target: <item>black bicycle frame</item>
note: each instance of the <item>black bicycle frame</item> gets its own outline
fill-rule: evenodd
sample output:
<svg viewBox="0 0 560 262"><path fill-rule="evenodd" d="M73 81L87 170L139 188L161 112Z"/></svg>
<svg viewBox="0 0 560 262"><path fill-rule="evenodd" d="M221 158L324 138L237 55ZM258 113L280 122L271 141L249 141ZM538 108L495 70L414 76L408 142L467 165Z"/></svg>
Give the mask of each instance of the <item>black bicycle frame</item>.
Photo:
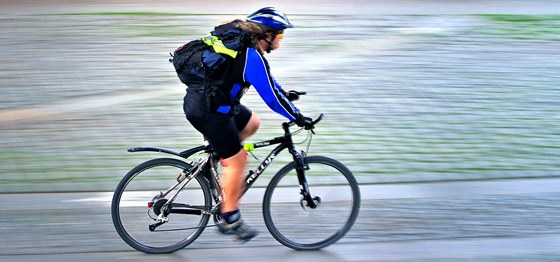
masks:
<svg viewBox="0 0 560 262"><path fill-rule="evenodd" d="M287 148L292 156L296 166L298 180L301 186L301 194L307 202L308 206L312 208L316 208L316 204L312 199L307 182L303 171L309 169L307 163L305 154L302 154L296 150L292 138L292 133L289 132L289 128L292 124L284 123L283 128L285 132L284 136L273 138L275 139L254 143L252 144L254 149L279 144L276 148L274 148L271 152L257 168L253 170L250 170L245 179L245 185L242 194L243 196L253 184L272 162L279 153Z"/></svg>
<svg viewBox="0 0 560 262"><path fill-rule="evenodd" d="M282 151L290 146L290 141L285 137L277 137L277 138L270 140L254 143L253 142L254 149L265 147L277 144L281 144L271 151L271 152L257 168L253 170L250 170L245 179L245 185L244 189L243 194L249 189L258 178L267 168L272 162L277 155Z"/></svg>
<svg viewBox="0 0 560 262"><path fill-rule="evenodd" d="M254 170L250 170L246 177L244 178L245 184L242 194L243 196L247 191L267 168L278 154L287 148L295 161L297 174L301 189L301 193L306 202L309 207L314 208L317 206L311 196L307 182L304 173L305 170L309 169L305 154L302 154L296 150L292 138L292 132L290 134L289 127L295 124L293 123L283 123L282 126L285 132L284 136L277 137L273 139L255 143L252 143L254 149L278 144L258 167ZM135 152L148 151L165 153L184 158L187 158L194 153L202 151L209 153L209 159L208 164L215 166L212 149L208 146L200 146L181 152L177 152L166 149L154 147L140 147L128 149L128 152ZM219 188L221 188L218 175L213 167L211 168L214 178L210 182Z"/></svg>

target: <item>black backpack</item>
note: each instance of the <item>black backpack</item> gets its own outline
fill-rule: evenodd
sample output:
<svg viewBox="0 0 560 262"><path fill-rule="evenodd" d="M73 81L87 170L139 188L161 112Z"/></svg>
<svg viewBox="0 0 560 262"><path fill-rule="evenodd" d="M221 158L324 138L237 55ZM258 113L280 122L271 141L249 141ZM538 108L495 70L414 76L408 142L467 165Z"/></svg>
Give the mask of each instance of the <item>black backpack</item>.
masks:
<svg viewBox="0 0 560 262"><path fill-rule="evenodd" d="M219 76L219 70L228 59L234 59L226 54L217 53L211 45L206 43L201 39L197 39L189 42L181 46L171 53L171 57L168 61L172 62L179 78L188 88L192 88L201 92L207 95L213 94L216 89L225 82L224 76ZM237 51L252 45L251 35L235 26L243 21L235 20L232 22L218 26L215 29L208 37L218 37L226 49Z"/></svg>
<svg viewBox="0 0 560 262"><path fill-rule="evenodd" d="M170 53L171 57L169 60L174 66L176 72L181 82L188 86L190 88L198 89L208 95L215 90L206 90L206 80L227 60L224 56L213 51L212 47L206 44L201 40L193 40L177 48L174 52Z"/></svg>

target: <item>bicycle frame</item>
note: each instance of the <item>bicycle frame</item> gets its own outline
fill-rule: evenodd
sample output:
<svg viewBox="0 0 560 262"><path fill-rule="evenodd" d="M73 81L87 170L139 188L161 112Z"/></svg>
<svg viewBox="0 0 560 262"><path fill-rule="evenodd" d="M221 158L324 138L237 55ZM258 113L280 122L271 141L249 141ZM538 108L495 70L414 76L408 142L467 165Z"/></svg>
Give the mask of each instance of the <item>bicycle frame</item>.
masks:
<svg viewBox="0 0 560 262"><path fill-rule="evenodd" d="M268 167L279 153L286 149L288 149L296 165L296 169L299 183L301 187L301 193L303 198L307 203L310 208L316 208L317 204L312 197L305 176L304 171L309 169L307 164L305 152L300 153L296 149L292 137L292 132L288 129L295 124L293 122L281 124L285 134L274 139L253 143L244 144L244 148L249 152L255 149L280 144L274 148L255 170L250 170L244 179L245 182L242 194L243 196L259 177ZM212 177L208 177L214 188L218 189L217 195L215 200L219 203L221 203L223 196L222 188L218 174L215 168L216 164L213 156L213 152L210 146L199 146L179 153L166 149L154 147L141 147L128 149L128 152L135 152L148 151L165 153L177 156L185 159L197 152L203 151L209 155L201 159L193 166L197 168L191 175L186 176L165 192L160 194L160 197L166 195L178 186L181 187L169 200L165 205L165 207L170 204L184 187L197 175L201 174L204 167L209 165ZM322 119L322 115L314 122L317 123ZM159 219L164 220L164 216L162 212Z"/></svg>

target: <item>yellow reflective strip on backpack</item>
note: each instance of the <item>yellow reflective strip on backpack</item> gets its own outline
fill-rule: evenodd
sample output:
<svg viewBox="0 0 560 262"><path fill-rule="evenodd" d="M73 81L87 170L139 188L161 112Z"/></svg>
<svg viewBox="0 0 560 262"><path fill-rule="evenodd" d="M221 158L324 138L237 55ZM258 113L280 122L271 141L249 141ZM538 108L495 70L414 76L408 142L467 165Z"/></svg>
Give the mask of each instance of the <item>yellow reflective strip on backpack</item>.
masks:
<svg viewBox="0 0 560 262"><path fill-rule="evenodd" d="M202 37L201 39L205 44L209 46L213 46L214 42L219 39L216 36L212 36L210 33L208 34L207 35Z"/></svg>
<svg viewBox="0 0 560 262"><path fill-rule="evenodd" d="M202 36L202 41L207 45L212 47L216 53L224 54L229 56L233 58L235 58L238 52L234 50L229 49L225 47L222 41L218 39L219 38L210 34L209 34L203 37Z"/></svg>

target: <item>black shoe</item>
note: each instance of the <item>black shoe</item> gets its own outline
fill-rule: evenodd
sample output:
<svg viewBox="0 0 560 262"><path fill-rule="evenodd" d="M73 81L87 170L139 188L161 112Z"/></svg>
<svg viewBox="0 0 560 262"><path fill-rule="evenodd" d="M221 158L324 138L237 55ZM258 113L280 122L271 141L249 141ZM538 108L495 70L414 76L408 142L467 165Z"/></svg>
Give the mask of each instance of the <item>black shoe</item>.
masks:
<svg viewBox="0 0 560 262"><path fill-rule="evenodd" d="M235 235L237 239L246 242L257 236L259 234L258 230L251 227L244 223L242 219L235 222L230 224L223 220L216 223L217 226L220 233L228 235Z"/></svg>

